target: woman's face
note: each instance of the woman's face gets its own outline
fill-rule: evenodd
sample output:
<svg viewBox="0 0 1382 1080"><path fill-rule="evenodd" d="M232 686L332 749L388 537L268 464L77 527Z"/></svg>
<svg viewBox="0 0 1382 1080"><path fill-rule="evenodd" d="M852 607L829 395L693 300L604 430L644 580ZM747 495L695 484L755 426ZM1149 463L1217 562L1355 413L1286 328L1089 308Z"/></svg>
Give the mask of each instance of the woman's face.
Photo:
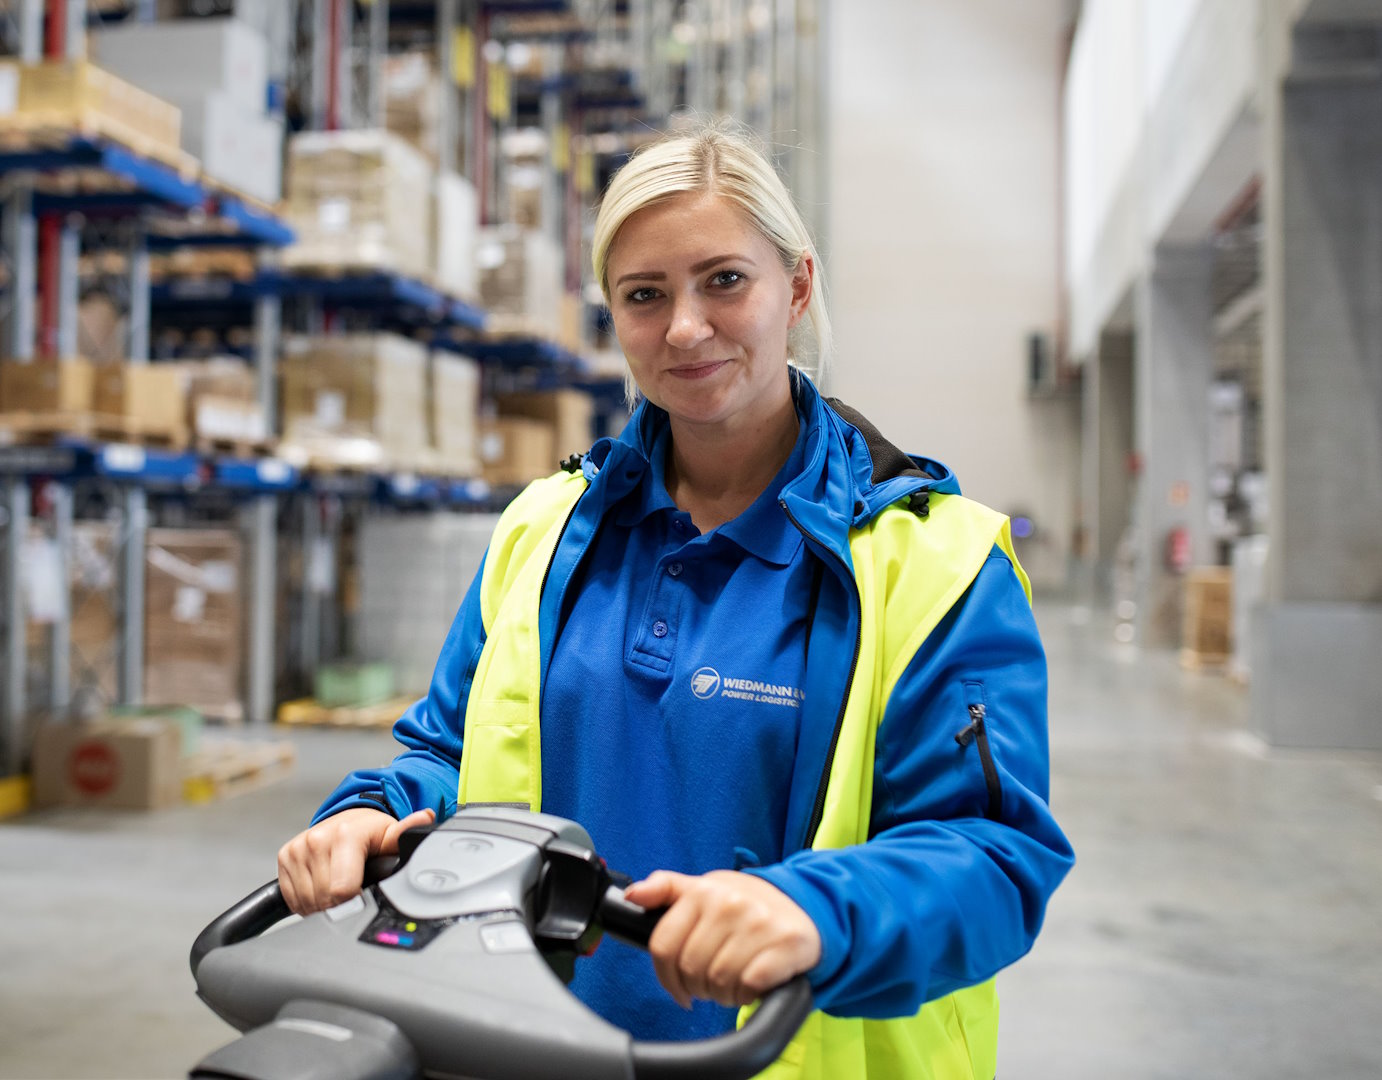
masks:
<svg viewBox="0 0 1382 1080"><path fill-rule="evenodd" d="M776 250L729 200L710 194L685 194L630 215L615 237L608 258L611 311L617 337L643 395L677 420L701 425L762 421L791 400L786 359L788 330L800 320L811 294L813 265L807 255L793 275L784 270Z"/></svg>

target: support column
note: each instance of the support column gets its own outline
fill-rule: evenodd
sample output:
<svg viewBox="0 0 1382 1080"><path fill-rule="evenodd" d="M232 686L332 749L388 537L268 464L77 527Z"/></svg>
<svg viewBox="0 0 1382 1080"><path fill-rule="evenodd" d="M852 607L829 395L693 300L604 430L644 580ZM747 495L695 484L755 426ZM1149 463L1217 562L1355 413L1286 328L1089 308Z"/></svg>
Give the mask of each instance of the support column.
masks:
<svg viewBox="0 0 1382 1080"><path fill-rule="evenodd" d="M51 625L49 633L50 660L49 665L50 708L55 716L64 717L71 704L71 622L70 553L72 549L73 491L69 483L56 482L51 485L53 528L53 539L59 553L58 564L60 579L57 587L62 598L62 607L58 617Z"/></svg>
<svg viewBox="0 0 1382 1080"><path fill-rule="evenodd" d="M4 610L5 647L3 671L4 677L0 690L0 777L18 773L22 760L25 731L27 656L25 629L25 612L22 598L20 557L28 530L29 508L29 491L27 479L21 475L3 476L7 542L3 549L4 562L0 567L0 601Z"/></svg>
<svg viewBox="0 0 1382 1080"><path fill-rule="evenodd" d="M124 491L123 545L121 549L121 603L119 637L121 643L118 688L120 704L140 705L143 697L145 606L145 569L147 525L147 499L145 489L130 485Z"/></svg>
<svg viewBox="0 0 1382 1080"><path fill-rule="evenodd" d="M1141 472L1135 503L1137 545L1136 638L1141 644L1158 647L1180 646L1182 577L1166 566L1166 540L1174 529L1188 529L1192 565L1208 562L1212 547L1207 525L1209 387L1213 372L1212 304L1212 253L1207 245L1156 248L1152 265L1137 286L1135 299L1136 353L1134 363L1135 405L1135 444Z"/></svg>
<svg viewBox="0 0 1382 1080"><path fill-rule="evenodd" d="M1251 721L1264 737L1277 745L1382 749L1382 496L1382 214L1382 127L1382 83L1330 77L1316 54L1307 58L1313 75L1269 76L1262 96L1265 163L1263 190L1264 320L1263 354L1265 459L1269 480L1269 545L1264 604L1253 619ZM1297 32L1295 64L1300 68L1302 40Z"/></svg>

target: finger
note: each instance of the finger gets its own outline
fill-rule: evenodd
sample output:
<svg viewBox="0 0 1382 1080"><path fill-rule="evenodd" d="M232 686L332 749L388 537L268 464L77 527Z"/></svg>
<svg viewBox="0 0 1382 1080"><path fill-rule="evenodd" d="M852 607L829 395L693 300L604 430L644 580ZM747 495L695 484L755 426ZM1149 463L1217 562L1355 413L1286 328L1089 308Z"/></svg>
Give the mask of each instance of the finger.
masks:
<svg viewBox="0 0 1382 1080"><path fill-rule="evenodd" d="M689 1009L691 1005L691 994L682 975L680 959L685 943L701 916L699 894L694 890L687 890L674 901L659 921L650 937L648 947L658 979L671 996L684 1008Z"/></svg>
<svg viewBox="0 0 1382 1080"><path fill-rule="evenodd" d="M332 847L327 872L328 883L326 895L318 897L323 909L343 902L359 894L363 885L364 865L368 852L369 841L362 842L359 836L344 831L338 835Z"/></svg>
<svg viewBox="0 0 1382 1080"><path fill-rule="evenodd" d="M743 929L733 905L724 903L722 897L708 898L702 906L700 916L683 942L677 961L681 981L693 997L716 1001L721 1004L732 1004L733 993L737 988L738 966L723 965L715 969L714 964L727 949L731 950L727 955L734 956L734 942L744 937Z"/></svg>
<svg viewBox="0 0 1382 1080"><path fill-rule="evenodd" d="M628 886L624 892L625 898L647 909L651 909L671 906L686 889L691 879L686 875L668 871L654 871L648 878Z"/></svg>
<svg viewBox="0 0 1382 1080"><path fill-rule="evenodd" d="M281 894L290 911L301 915L301 903L293 877L294 870L290 845L286 843L280 850L278 857L278 880Z"/></svg>
<svg viewBox="0 0 1382 1080"><path fill-rule="evenodd" d="M423 809L412 813L388 827L384 833L376 854L389 855L396 854L398 850L398 842L401 835L409 829L415 827L429 825L436 819L436 812L431 809Z"/></svg>

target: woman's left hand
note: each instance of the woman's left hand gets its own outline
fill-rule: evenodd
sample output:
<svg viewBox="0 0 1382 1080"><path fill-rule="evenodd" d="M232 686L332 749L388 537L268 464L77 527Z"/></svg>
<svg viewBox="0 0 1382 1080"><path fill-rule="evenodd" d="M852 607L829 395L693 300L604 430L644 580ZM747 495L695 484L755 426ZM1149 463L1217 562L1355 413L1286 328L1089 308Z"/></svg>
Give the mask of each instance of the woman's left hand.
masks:
<svg viewBox="0 0 1382 1080"><path fill-rule="evenodd" d="M661 870L625 889L626 898L646 908L668 908L650 938L649 949L660 982L683 1008L689 1008L692 998L711 1000L726 1006L743 1006L754 1001L768 991L816 965L822 952L819 932L809 916L783 892L760 877L721 869L697 877Z"/></svg>

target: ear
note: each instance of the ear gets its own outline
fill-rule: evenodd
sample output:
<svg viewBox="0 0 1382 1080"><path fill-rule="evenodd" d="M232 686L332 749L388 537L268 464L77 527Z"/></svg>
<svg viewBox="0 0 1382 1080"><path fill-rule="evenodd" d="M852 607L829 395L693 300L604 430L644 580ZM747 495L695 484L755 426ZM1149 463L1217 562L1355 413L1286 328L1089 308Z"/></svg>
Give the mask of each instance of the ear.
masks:
<svg viewBox="0 0 1382 1080"><path fill-rule="evenodd" d="M790 282L791 290L791 302L789 310L789 328L796 326L805 314L814 290L814 259L810 253L803 252L792 275Z"/></svg>

